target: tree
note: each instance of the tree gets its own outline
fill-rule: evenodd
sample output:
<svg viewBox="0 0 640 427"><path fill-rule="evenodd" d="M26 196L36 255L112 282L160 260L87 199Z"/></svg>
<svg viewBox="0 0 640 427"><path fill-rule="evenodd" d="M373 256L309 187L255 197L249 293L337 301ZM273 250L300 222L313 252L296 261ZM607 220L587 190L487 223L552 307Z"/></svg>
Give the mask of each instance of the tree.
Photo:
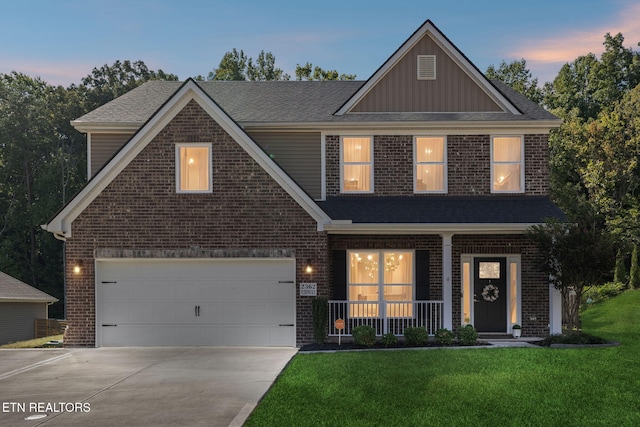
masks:
<svg viewBox="0 0 640 427"><path fill-rule="evenodd" d="M579 57L571 63L564 64L553 82L545 84L544 104L555 113L564 118L565 114L577 110L576 116L585 119L596 116L599 110L600 106L595 102L593 93L595 90L590 83L598 63L597 58L591 53L587 55Z"/></svg>
<svg viewBox="0 0 640 427"><path fill-rule="evenodd" d="M275 67L275 56L270 52L265 53L263 49L254 64L252 57L248 59L247 68L247 74L248 80L255 81L291 80L288 74L284 73L282 69Z"/></svg>
<svg viewBox="0 0 640 427"><path fill-rule="evenodd" d="M270 52L261 51L257 60L246 56L242 49L238 52L235 48L232 51L226 52L220 62L218 67L209 73L207 79L210 80L228 80L241 81L245 80L256 81L289 80L290 76L275 66L275 56Z"/></svg>
<svg viewBox="0 0 640 427"><path fill-rule="evenodd" d="M637 86L620 100L605 110L601 111L595 119L585 120L577 116L576 109L568 115L560 129L550 137L551 155L551 181L555 196L562 208L571 213L576 207L575 198L583 198L588 199L605 220L605 227L621 242L640 242L640 86Z"/></svg>
<svg viewBox="0 0 640 427"><path fill-rule="evenodd" d="M539 103L543 100L543 93L542 89L538 87L538 79L533 77L530 71L526 66L526 59L512 62L508 64L503 60L497 70L492 64L487 68L486 77L495 80L499 80L525 96L534 102Z"/></svg>
<svg viewBox="0 0 640 427"><path fill-rule="evenodd" d="M334 80L355 80L356 75L352 74L339 74L337 70L325 70L318 66L314 66L308 62L303 66L297 64L295 72L297 82L304 80L310 81L317 80L321 81Z"/></svg>
<svg viewBox="0 0 640 427"><path fill-rule="evenodd" d="M640 53L629 48L623 47L624 37L620 32L613 37L608 32L604 37L605 50L599 59L592 53L576 58L572 63L568 63L563 66L554 81L545 85L545 92L544 103L549 109L559 110L556 114L562 115L577 108L578 116L585 119L594 118L603 110L622 98L629 91L640 83Z"/></svg>
<svg viewBox="0 0 640 427"><path fill-rule="evenodd" d="M118 60L110 66L106 64L99 68L94 68L90 74L82 79L81 89L86 97L85 112L90 111L122 95L139 86L143 83L150 80L178 80L177 76L173 74L169 74L160 69L158 71L150 70L143 61L139 60L134 62L127 60L122 61Z"/></svg>
<svg viewBox="0 0 640 427"><path fill-rule="evenodd" d="M42 232L39 225L44 223L61 205L60 197L71 181L75 180L75 174L62 167L70 150L61 143L60 128L55 125L62 119L58 114L68 100L62 88L53 88L39 78L32 78L20 73L0 74L0 206L2 214L2 223L0 227L0 269L62 300L61 247L50 234ZM55 305L51 311L53 316L60 313Z"/></svg>
<svg viewBox="0 0 640 427"><path fill-rule="evenodd" d="M579 307L583 293L591 287L597 285L610 276L613 267L614 251L613 241L600 224L601 220L595 212L588 206L583 206L582 217L578 223L571 223L549 222L531 227L526 234L537 246L541 268L549 277L555 288L559 290L563 298L563 316L566 327L570 330L579 330Z"/></svg>
<svg viewBox="0 0 640 427"><path fill-rule="evenodd" d="M627 273L625 263L624 255L620 248L618 250L616 256L615 268L614 273L614 283L625 285L627 284Z"/></svg>
<svg viewBox="0 0 640 427"><path fill-rule="evenodd" d="M210 72L207 78L209 80L232 80L236 81L241 80L246 80L247 57L241 49L239 53L235 48L233 50L225 53L217 68Z"/></svg>

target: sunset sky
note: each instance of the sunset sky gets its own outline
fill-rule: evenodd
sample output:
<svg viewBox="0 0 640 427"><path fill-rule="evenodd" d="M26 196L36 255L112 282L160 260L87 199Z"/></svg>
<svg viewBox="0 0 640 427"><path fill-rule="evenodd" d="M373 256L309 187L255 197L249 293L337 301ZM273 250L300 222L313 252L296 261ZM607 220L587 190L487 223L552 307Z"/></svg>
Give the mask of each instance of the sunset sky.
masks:
<svg viewBox="0 0 640 427"><path fill-rule="evenodd" d="M236 47L255 59L261 50L274 53L277 67L294 76L295 65L310 62L323 68L356 75L358 79L366 79L428 18L482 71L492 64L524 58L533 74L542 83L553 80L562 65L590 52L601 54L605 33L624 33L625 46L637 49L640 38L640 0L539 0L532 2L509 0L451 0L446 2L427 0L313 2L272 0L268 1L135 0L22 0L3 3L0 15L0 73L21 72L34 77L38 76L52 84L76 84L94 68L120 60L143 60L149 68L177 74L181 79L206 74L217 66L224 53Z"/></svg>

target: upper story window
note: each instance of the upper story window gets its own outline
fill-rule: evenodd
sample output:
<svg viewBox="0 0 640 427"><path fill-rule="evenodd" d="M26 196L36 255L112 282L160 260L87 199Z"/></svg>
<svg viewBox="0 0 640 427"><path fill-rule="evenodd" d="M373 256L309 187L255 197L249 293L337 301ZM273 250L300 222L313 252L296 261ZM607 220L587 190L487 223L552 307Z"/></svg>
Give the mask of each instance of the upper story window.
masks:
<svg viewBox="0 0 640 427"><path fill-rule="evenodd" d="M414 174L414 191L417 193L446 193L447 189L446 141L445 137L439 136L434 137L416 137L414 145L414 157L415 161Z"/></svg>
<svg viewBox="0 0 640 427"><path fill-rule="evenodd" d="M492 138L491 155L491 191L494 193L524 193L524 155L523 138L520 136L496 136Z"/></svg>
<svg viewBox="0 0 640 427"><path fill-rule="evenodd" d="M373 138L369 137L343 137L341 140L341 191L345 193L368 193L373 192Z"/></svg>
<svg viewBox="0 0 640 427"><path fill-rule="evenodd" d="M211 144L178 144L176 147L176 188L178 193L207 193L212 192L212 179Z"/></svg>

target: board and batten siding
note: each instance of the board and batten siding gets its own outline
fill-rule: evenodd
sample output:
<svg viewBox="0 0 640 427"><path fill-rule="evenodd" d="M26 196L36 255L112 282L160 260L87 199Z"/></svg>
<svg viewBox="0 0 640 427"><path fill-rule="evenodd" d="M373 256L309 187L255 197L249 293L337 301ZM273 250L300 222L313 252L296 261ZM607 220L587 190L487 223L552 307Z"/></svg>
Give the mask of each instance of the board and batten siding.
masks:
<svg viewBox="0 0 640 427"><path fill-rule="evenodd" d="M127 133L91 133L88 138L90 142L90 168L88 172L89 178L93 176L123 147L133 134Z"/></svg>
<svg viewBox="0 0 640 427"><path fill-rule="evenodd" d="M363 98L359 103L354 106L351 112L484 112L503 111L500 107L430 36L426 35L410 49L398 62ZM417 80L417 59L419 55L436 55L436 80Z"/></svg>
<svg viewBox="0 0 640 427"><path fill-rule="evenodd" d="M321 199L321 137L319 132L269 132L263 131L257 132L247 131L248 135L290 176L314 199Z"/></svg>
<svg viewBox="0 0 640 427"><path fill-rule="evenodd" d="M47 318L47 303L11 302L0 303L0 345L8 343L33 339L35 336L35 319L42 318Z"/></svg>

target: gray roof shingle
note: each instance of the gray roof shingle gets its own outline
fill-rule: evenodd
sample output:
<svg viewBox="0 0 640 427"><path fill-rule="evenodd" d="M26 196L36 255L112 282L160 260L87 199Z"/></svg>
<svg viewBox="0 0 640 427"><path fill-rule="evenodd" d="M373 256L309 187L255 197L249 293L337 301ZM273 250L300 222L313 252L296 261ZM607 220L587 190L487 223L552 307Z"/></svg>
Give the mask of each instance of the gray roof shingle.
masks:
<svg viewBox="0 0 640 427"><path fill-rule="evenodd" d="M268 123L347 123L387 121L391 122L440 121L516 121L559 120L539 106L500 82L493 81L494 86L508 98L523 114L517 115L506 112L436 113L368 113L348 114L337 116L333 114L365 83L361 81L210 81L197 84L237 122ZM78 118L75 123L144 123L163 105L180 86L181 82L171 81L150 81L120 97Z"/></svg>
<svg viewBox="0 0 640 427"><path fill-rule="evenodd" d="M528 224L541 223L548 218L565 219L565 215L548 197L538 196L395 196L388 197L375 196L336 196L317 203L333 220L350 220L354 223L365 223L378 224L393 223L416 224Z"/></svg>
<svg viewBox="0 0 640 427"><path fill-rule="evenodd" d="M25 302L56 302L58 299L23 282L0 271L0 302L6 301L10 301L14 302L18 301Z"/></svg>

